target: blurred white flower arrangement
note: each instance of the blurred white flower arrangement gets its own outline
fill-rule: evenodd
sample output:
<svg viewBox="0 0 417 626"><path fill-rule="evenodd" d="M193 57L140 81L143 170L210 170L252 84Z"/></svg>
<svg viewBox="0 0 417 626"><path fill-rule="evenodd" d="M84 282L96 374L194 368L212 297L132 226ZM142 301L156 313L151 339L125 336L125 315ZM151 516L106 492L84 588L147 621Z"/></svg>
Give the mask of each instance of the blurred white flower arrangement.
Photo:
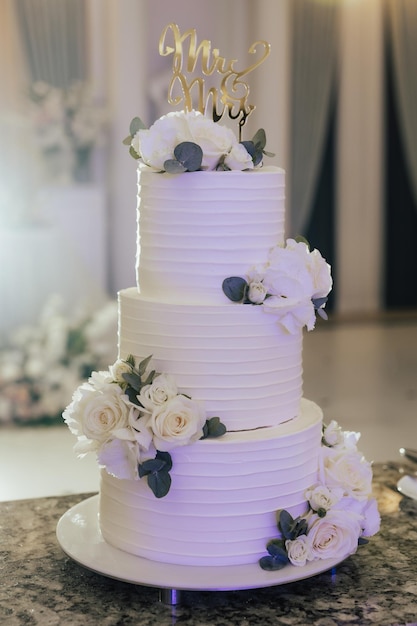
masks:
<svg viewBox="0 0 417 626"><path fill-rule="evenodd" d="M107 116L106 109L95 103L90 87L85 83L79 82L66 89L60 89L43 82L36 82L31 86L30 94L35 135L36 141L44 159L45 173L50 181L59 182L89 182L91 174L90 170L92 152L94 147L102 145L104 141Z"/></svg>
<svg viewBox="0 0 417 626"><path fill-rule="evenodd" d="M62 412L71 399L74 390L93 370L102 369L115 359L117 352L115 339L117 332L117 303L109 302L93 314L78 314L68 315L59 296L53 296L46 305L37 324L18 328L6 345L0 346L0 425L18 425L63 424Z"/></svg>

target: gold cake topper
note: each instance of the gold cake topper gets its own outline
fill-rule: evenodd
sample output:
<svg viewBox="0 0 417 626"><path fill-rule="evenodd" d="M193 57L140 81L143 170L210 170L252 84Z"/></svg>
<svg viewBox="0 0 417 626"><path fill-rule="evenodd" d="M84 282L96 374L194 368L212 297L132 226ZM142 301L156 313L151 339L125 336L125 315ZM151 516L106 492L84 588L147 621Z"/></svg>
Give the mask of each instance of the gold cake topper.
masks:
<svg viewBox="0 0 417 626"><path fill-rule="evenodd" d="M182 35L177 24L171 23L164 28L159 41L159 52L161 56L173 55L172 69L173 73L168 92L168 102L175 106L179 105L183 100L186 113L195 109L206 115L211 101L211 114L214 122L220 121L227 109L229 117L234 120L238 120L240 140L241 129L250 113L255 109L255 105L248 103L249 85L241 79L260 65L270 55L270 44L265 41L258 41L252 44L248 50L249 54L257 54L261 48L260 57L253 63L240 71L235 69L236 58L227 61L225 57L221 56L218 48L212 48L210 40L204 40L197 46L197 40L196 29L189 29ZM195 71L201 54L201 71L204 76L212 76L216 71L222 76L219 88L212 85L209 89L203 76L186 78ZM173 38L173 45L167 45L166 40L170 33ZM175 95L179 86L181 95ZM194 100L196 91L198 97ZM187 39L189 39L187 51Z"/></svg>

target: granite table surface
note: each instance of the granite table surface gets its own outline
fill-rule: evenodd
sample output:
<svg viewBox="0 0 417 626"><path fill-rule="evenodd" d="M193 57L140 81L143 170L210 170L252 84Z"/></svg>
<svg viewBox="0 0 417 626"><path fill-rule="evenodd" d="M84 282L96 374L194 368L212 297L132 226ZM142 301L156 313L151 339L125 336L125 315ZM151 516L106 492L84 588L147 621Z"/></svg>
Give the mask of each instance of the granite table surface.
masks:
<svg viewBox="0 0 417 626"><path fill-rule="evenodd" d="M393 464L379 464L374 467L374 488L379 504L382 520L380 532L368 543L334 569L300 581L266 588L234 591L181 591L181 603L172 606L161 601L161 591L156 588L122 582L94 572L78 564L64 553L56 539L56 527L61 515L90 494L43 498L0 503L0 625L5 626L36 625L107 626L149 625L218 626L285 625L289 626L312 624L323 626L371 625L388 626L417 624L417 509L415 501L401 496L394 488L400 472Z"/></svg>

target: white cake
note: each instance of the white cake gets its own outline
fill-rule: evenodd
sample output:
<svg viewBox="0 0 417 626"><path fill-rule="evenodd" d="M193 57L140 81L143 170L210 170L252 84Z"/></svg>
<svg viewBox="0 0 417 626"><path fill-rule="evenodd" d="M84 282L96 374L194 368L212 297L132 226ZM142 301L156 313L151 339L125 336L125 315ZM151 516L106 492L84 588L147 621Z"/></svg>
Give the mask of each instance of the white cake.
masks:
<svg viewBox="0 0 417 626"><path fill-rule="evenodd" d="M323 416L318 406L306 401L301 414L302 376L302 329L293 335L280 329L274 316L265 314L262 307L231 303L220 289L224 278L265 261L267 250L284 240L284 171L273 167L247 172L195 172L182 175L160 174L138 167L138 286L119 292L119 349L122 360L132 355L139 361L151 354L158 370L174 375L179 389L194 399L204 401L208 417L219 415L228 432L223 438L202 441L170 451L173 461L171 490L158 502L144 481L121 481L102 471L100 499L100 523L104 538L116 547L146 558L188 565L214 565L256 562L276 528L276 511L284 507L296 516L306 511L305 489L316 482Z"/></svg>
<svg viewBox="0 0 417 626"><path fill-rule="evenodd" d="M288 562L298 565L317 558L345 556L355 550L360 537L375 532L378 518L371 495L372 471L356 448L356 437L343 431L333 422L323 430L321 408L302 397L302 327L314 328L316 311L321 315L331 286L330 268L318 252L302 241L284 240L284 171L273 167L253 168L248 152L207 119L192 112L166 116L155 124L156 131L140 131L132 139L133 152L147 165L139 165L137 286L119 292L119 360L106 372L94 373L76 392L63 417L78 439L77 452L95 451L102 466L99 521L104 539L116 548L155 561L190 566L212 566L260 563L266 569L276 569ZM174 145L183 140L206 143L211 131L223 166L226 154L231 171L185 171L174 174L152 165L152 150L166 169L182 167L173 159ZM265 560L267 543L278 536ZM298 521L284 531L287 518Z"/></svg>

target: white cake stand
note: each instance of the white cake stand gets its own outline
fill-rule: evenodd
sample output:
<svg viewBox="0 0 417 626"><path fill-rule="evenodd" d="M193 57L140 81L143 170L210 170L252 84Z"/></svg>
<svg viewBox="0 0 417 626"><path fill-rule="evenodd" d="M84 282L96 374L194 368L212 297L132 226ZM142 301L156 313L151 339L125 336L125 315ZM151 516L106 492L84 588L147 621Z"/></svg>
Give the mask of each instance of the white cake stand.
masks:
<svg viewBox="0 0 417 626"><path fill-rule="evenodd" d="M216 591L223 591L262 588L286 584L308 578L329 570L339 564L343 559L329 559L310 562L303 567L287 566L281 570L270 572L262 570L258 564L231 566L188 566L160 563L129 554L113 547L104 541L98 524L98 494L77 504L68 510L60 519L57 526L57 539L64 552L77 563L90 570L108 577L129 583L160 588L160 599L165 603L173 605L180 603L181 590Z"/></svg>

